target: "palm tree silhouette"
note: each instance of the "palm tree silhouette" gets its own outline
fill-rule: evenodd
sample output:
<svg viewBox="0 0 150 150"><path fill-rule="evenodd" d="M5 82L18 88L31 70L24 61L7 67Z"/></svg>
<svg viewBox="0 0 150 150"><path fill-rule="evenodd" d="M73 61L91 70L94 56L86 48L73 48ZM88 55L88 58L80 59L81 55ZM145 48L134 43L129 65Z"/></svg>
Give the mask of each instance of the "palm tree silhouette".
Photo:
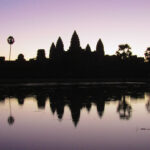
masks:
<svg viewBox="0 0 150 150"><path fill-rule="evenodd" d="M10 48L9 57L9 62L11 59L11 46L15 41L15 39L11 36L9 36L7 40L8 44L10 44Z"/></svg>

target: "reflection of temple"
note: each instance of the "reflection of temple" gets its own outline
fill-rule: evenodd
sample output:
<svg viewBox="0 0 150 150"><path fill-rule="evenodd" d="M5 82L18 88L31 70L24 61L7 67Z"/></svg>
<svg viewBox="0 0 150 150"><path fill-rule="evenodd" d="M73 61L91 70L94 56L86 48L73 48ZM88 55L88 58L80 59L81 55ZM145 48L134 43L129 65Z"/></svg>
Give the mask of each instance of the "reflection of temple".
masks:
<svg viewBox="0 0 150 150"><path fill-rule="evenodd" d="M68 106L70 110L71 114L72 120L76 127L80 119L80 114L83 108L86 108L88 112L89 111L91 110L91 107L93 103L97 108L97 112L100 118L102 118L104 113L105 107L105 103L108 101L114 101L119 100L119 104L117 110L120 116L120 119L126 119L126 120L130 119L131 115L131 106L126 102L125 95L127 94L136 97L141 97L145 94L143 93L140 88L140 92L137 91L137 94L135 94L134 89L128 92L129 91L125 88L126 89L107 87L108 88L100 87L85 87L71 86L67 87L25 87L19 88L21 87L12 88L8 94L7 89L2 89L0 92L0 101L2 102L4 101L6 97L14 97L18 99L18 104L23 105L26 97L31 96L35 97L37 101L37 105L39 109L44 109L46 104L46 100L49 99L50 101L50 107L52 114L57 113L58 119L62 121L65 106ZM9 117L8 121L11 125L12 124L14 120L12 117ZM148 109L150 107L149 102L147 105Z"/></svg>

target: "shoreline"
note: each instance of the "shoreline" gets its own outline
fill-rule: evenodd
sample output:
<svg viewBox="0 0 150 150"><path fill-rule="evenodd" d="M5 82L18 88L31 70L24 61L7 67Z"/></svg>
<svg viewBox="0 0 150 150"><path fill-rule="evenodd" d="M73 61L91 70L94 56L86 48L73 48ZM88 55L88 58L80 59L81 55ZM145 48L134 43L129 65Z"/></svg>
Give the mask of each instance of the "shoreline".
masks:
<svg viewBox="0 0 150 150"><path fill-rule="evenodd" d="M103 85L107 86L112 85L149 85L150 80L146 79L135 79L137 78L131 79L98 79L54 79L38 78L30 79L32 78L20 79L21 78L17 79L16 78L10 79L11 78L7 79L6 78L4 79L0 79L0 86L33 86L72 86L70 85L77 86L95 86L93 85L98 86Z"/></svg>

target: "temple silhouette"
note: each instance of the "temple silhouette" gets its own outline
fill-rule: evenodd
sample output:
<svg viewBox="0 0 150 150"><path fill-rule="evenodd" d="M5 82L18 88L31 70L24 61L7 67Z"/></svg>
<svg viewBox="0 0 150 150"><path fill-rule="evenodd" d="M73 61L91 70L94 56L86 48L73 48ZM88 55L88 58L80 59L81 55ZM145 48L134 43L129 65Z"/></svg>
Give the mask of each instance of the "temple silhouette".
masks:
<svg viewBox="0 0 150 150"><path fill-rule="evenodd" d="M74 31L71 40L69 49L67 50L64 49L64 45L60 36L58 39L55 46L54 42L50 47L49 58L46 58L45 50L40 48L37 52L37 56L27 61L26 60L23 54L19 54L17 59L14 61L5 61L5 57L0 57L0 71L1 69L0 80L1 82L10 80L11 78L15 82L20 81L27 82L25 81L34 82L39 82L43 80L48 81L48 80L59 81L72 81L76 80L81 81L137 81L144 81L149 82L150 72L150 47L145 52L145 58L141 57L136 57L138 56L132 54L131 47L127 44L123 44L119 45L117 50L114 55L110 56L105 54L104 46L102 41L103 40L99 39L96 46L96 50L91 50L89 43L84 50L80 44L80 40L78 35L76 31Z"/></svg>

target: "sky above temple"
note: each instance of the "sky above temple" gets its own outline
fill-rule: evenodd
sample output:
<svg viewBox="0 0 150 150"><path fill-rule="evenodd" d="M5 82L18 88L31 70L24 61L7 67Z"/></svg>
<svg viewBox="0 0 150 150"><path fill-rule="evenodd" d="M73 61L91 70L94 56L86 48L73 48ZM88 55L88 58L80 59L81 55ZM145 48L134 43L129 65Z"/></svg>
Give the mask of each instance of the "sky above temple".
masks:
<svg viewBox="0 0 150 150"><path fill-rule="evenodd" d="M23 53L26 59L32 58L36 57L37 49L45 49L47 57L49 55L49 51L51 43L56 42L59 36L61 36L63 40L66 51L69 47L71 37L74 30L76 30L79 36L82 48L85 48L88 42L93 50L95 50L98 39L101 38L104 44L105 48L105 52L110 55L115 54L119 44L125 44L127 43L131 46L133 53L139 56L144 56L144 52L148 46L150 48L150 21L149 17L150 11L149 7L150 5L150 0L0 0L0 56L5 56L8 60L9 50L9 46L7 42L7 37L10 35L14 36L15 40L15 43L12 48L12 59L16 59L19 53Z"/></svg>

